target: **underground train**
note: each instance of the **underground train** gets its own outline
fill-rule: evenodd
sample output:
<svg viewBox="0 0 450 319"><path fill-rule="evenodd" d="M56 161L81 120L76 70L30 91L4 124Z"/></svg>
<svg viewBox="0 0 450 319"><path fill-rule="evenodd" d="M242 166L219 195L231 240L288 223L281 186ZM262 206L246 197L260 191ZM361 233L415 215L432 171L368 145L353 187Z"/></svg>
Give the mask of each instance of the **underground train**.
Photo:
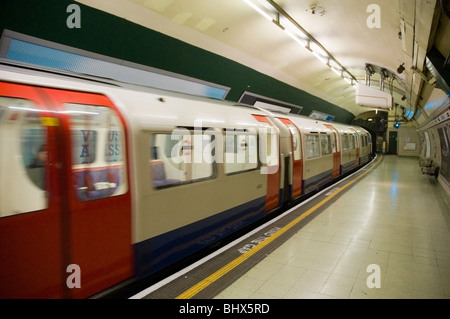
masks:
<svg viewBox="0 0 450 319"><path fill-rule="evenodd" d="M103 81L2 63L0 71L0 298L90 298L121 283L141 279L162 270L240 230L299 200L337 178L369 162L371 158L372 143L370 134L362 128L289 114L274 113L261 108L145 88L129 87Z"/></svg>

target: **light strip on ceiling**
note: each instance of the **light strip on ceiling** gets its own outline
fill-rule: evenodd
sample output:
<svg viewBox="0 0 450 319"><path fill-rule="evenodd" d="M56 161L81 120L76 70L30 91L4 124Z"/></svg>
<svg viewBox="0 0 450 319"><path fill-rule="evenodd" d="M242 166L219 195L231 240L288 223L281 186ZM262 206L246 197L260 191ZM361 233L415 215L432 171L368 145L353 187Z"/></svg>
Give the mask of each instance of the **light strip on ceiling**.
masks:
<svg viewBox="0 0 450 319"><path fill-rule="evenodd" d="M287 29L283 30L295 41L299 43L300 45L305 46L307 45L307 39L300 37L291 32L291 31Z"/></svg>
<svg viewBox="0 0 450 319"><path fill-rule="evenodd" d="M268 20L271 21L273 20L272 15L267 13L251 0L244 0L246 3L256 11L259 13ZM259 4L261 4L260 0L259 2L258 0Z"/></svg>
<svg viewBox="0 0 450 319"><path fill-rule="evenodd" d="M275 24L294 40L301 45L311 51L314 56L330 68L334 72L341 77L348 83L355 87L357 79L340 64L318 41L305 30L276 3L272 0L244 0L248 5L267 19Z"/></svg>

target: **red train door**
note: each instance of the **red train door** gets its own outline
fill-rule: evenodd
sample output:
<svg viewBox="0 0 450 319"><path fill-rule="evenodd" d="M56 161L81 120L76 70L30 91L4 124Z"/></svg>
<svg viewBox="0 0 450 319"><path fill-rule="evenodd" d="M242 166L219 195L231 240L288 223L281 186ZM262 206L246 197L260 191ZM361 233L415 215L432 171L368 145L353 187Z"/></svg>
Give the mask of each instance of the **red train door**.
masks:
<svg viewBox="0 0 450 319"><path fill-rule="evenodd" d="M63 133L60 137L65 150L63 162L68 164L64 168L65 183L64 187L67 191L67 202L63 212L63 222L67 229L64 239L67 263L78 268L82 284L69 290L71 298L86 298L132 276L133 271L131 233L131 201L127 152L125 122L111 101L102 95L51 89L43 89L46 95L50 97L60 115L60 123Z"/></svg>
<svg viewBox="0 0 450 319"><path fill-rule="evenodd" d="M337 129L333 126L328 124L324 124L324 126L332 130L334 136L333 151L333 168L332 177L334 178L340 175L341 173L341 168L340 170L341 164L341 151L340 146L341 144L339 140L340 136L340 135Z"/></svg>
<svg viewBox="0 0 450 319"><path fill-rule="evenodd" d="M267 174L267 190L265 210L268 212L280 206L280 171L278 133L277 129L271 121L266 116L260 115L253 115L257 121L270 124L272 130L268 129L267 132L260 131L259 134L260 139L259 142L259 147L265 150L259 152L260 157L264 153L266 163L264 163L264 174Z"/></svg>
<svg viewBox="0 0 450 319"><path fill-rule="evenodd" d="M0 241L0 299L35 298L64 298L66 270L63 260L61 204L64 197L64 187L59 177L61 172L57 138L59 130L58 121L48 102L34 87L23 85L0 82Z"/></svg>
<svg viewBox="0 0 450 319"><path fill-rule="evenodd" d="M39 88L30 86L0 82L0 232L0 298L83 298L88 297L130 277L133 272L131 234L131 200L127 164L126 132L124 122L112 103L105 97L100 95Z"/></svg>
<svg viewBox="0 0 450 319"><path fill-rule="evenodd" d="M292 198L294 199L302 194L303 170L302 150L301 143L301 136L300 131L297 126L288 119L284 118L279 118L281 122L285 124L289 130L291 135L292 155L293 168L292 173Z"/></svg>

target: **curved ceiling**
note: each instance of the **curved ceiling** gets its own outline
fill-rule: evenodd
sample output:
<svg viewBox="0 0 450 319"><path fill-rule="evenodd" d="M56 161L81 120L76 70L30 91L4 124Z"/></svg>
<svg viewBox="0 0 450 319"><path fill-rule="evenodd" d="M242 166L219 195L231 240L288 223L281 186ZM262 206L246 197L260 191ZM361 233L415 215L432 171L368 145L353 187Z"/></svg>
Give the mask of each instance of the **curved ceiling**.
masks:
<svg viewBox="0 0 450 319"><path fill-rule="evenodd" d="M369 110L355 103L355 88L314 56L312 52L292 39L283 29L267 19L248 4L249 0L81 0L77 2L99 9L230 59L312 94L349 111L357 116ZM278 7L318 42L350 73L362 84L367 83L366 64L371 64L376 72L370 76L372 86L381 87L379 70L385 69L392 81L385 80L384 90L389 92L391 82L394 102L414 113L426 77L425 60L428 50L433 46L440 14L440 8L438 0L346 0L250 0L258 6L270 4ZM405 68L401 74L397 71L400 65Z"/></svg>

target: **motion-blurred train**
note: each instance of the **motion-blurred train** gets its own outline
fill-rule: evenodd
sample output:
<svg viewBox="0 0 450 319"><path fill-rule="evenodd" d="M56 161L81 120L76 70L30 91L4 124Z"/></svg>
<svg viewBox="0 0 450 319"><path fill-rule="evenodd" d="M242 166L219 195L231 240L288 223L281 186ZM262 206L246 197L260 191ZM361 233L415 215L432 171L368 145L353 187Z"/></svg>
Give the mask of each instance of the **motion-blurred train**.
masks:
<svg viewBox="0 0 450 319"><path fill-rule="evenodd" d="M275 113L259 108L144 88L133 88L62 74L1 63L0 71L0 298L88 298L125 282L138 280L160 271L281 209L339 177L371 160L372 143L370 134L362 128L317 120L290 114Z"/></svg>

